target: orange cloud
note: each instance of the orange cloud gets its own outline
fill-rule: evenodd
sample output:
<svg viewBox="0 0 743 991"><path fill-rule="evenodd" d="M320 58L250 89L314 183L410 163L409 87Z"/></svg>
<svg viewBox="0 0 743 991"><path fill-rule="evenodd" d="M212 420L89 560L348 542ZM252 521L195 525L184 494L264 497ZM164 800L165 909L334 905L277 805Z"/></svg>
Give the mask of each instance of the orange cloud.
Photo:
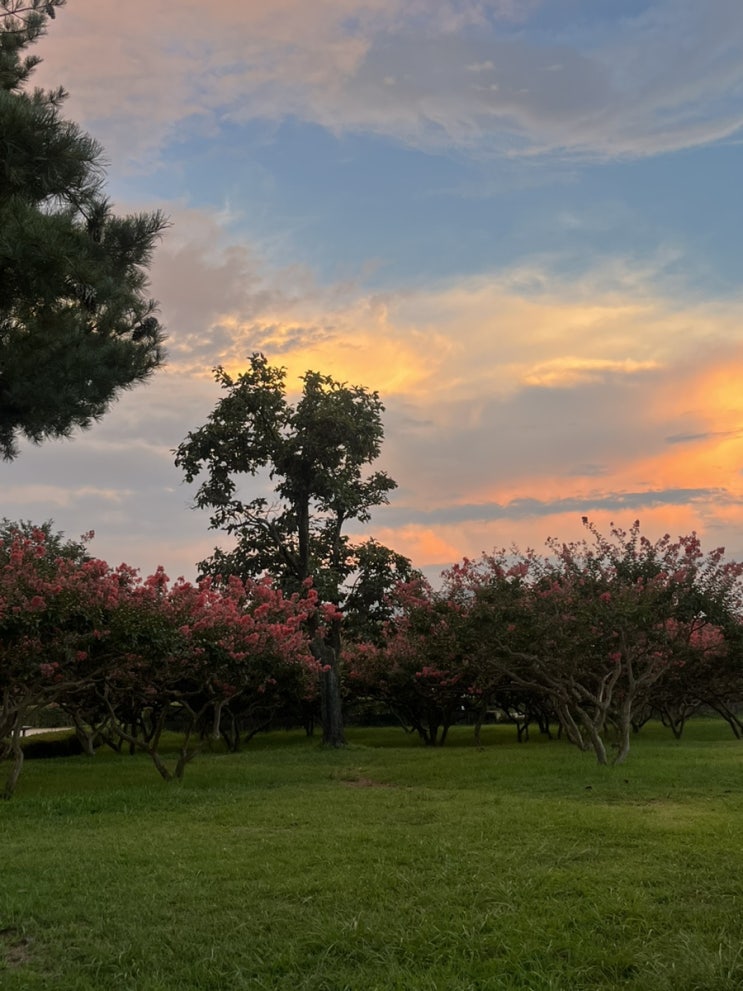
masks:
<svg viewBox="0 0 743 991"><path fill-rule="evenodd" d="M570 356L541 363L525 374L523 380L526 385L549 387L570 387L580 383L601 381L606 374L619 374L634 375L639 372L654 371L660 369L657 361L641 361L629 359L620 360L568 357Z"/></svg>
<svg viewBox="0 0 743 991"><path fill-rule="evenodd" d="M212 298L200 293L196 273L188 288L201 300L214 298L204 331L193 330L188 348L174 351L175 366L193 378L218 361L237 373L249 352L258 349L288 368L290 384L309 368L378 390L390 413L383 462L404 488L404 503L412 511L484 507L474 522L408 523L386 528L390 544L426 567L470 555L498 543L538 543L551 533L566 539L581 536L580 515L629 494L639 509L621 509L628 526L636 514L657 530L726 527L738 516L734 509L716 512L714 495L684 496L684 490L715 490L737 499L743 453L737 431L743 404L737 385L743 366L739 345L741 303L687 304L652 293L650 275L641 271L595 272L566 288L533 267L412 291L372 296L351 285L328 289L317 285L309 273L266 272L254 259L241 269L221 262L217 236L211 255ZM231 280L246 278L251 290L243 299L231 295ZM621 513L599 510L603 522ZM582 508L566 513L565 501ZM217 308L225 299L234 301L230 308ZM519 500L518 513L508 507ZM294 286L289 296L281 285Z"/></svg>
<svg viewBox="0 0 743 991"><path fill-rule="evenodd" d="M442 530L410 525L396 528L382 527L375 530L375 539L411 559L418 568L437 566L458 560L461 555L459 542L451 540Z"/></svg>

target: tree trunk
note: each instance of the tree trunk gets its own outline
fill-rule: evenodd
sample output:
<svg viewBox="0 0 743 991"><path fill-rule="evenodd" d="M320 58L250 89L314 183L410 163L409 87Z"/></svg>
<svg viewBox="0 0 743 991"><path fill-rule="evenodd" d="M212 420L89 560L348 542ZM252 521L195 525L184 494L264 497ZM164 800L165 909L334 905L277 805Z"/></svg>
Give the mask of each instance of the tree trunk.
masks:
<svg viewBox="0 0 743 991"><path fill-rule="evenodd" d="M19 742L14 742L11 752L11 767L2 796L5 801L11 799L15 791L22 769L24 758L23 750Z"/></svg>
<svg viewBox="0 0 743 991"><path fill-rule="evenodd" d="M96 750L96 742L100 737L100 732L92 725L86 726L77 714L73 714L73 719L77 738L82 746L84 753L88 756L95 756Z"/></svg>
<svg viewBox="0 0 743 991"><path fill-rule="evenodd" d="M514 720L517 731L517 740L519 744L529 740L529 722L528 717L521 719L517 718Z"/></svg>
<svg viewBox="0 0 743 991"><path fill-rule="evenodd" d="M614 763L618 765L624 763L628 756L630 751L630 745L632 726L632 697L628 694L621 707L620 714L618 749L617 755Z"/></svg>
<svg viewBox="0 0 743 991"><path fill-rule="evenodd" d="M556 702L560 729L564 731L570 742L584 752L591 747L586 743L580 730L573 717L568 705L560 702Z"/></svg>
<svg viewBox="0 0 743 991"><path fill-rule="evenodd" d="M478 748L482 747L481 733L482 727L487 715L488 707L487 700L479 706L474 731L474 736L475 744Z"/></svg>
<svg viewBox="0 0 743 991"><path fill-rule="evenodd" d="M743 739L743 724L738 718L732 709L726 704L722 702L714 702L709 705L723 717L730 727L736 739Z"/></svg>
<svg viewBox="0 0 743 991"><path fill-rule="evenodd" d="M14 793L22 770L24 759L24 754L21 742L23 710L19 710L14 721L8 747L6 752L11 762L11 766L2 796L5 801L11 799Z"/></svg>
<svg viewBox="0 0 743 991"><path fill-rule="evenodd" d="M587 732L596 756L599 765L608 765L608 759L605 745L598 727L594 721L584 709L580 706L576 705L577 712Z"/></svg>
<svg viewBox="0 0 743 991"><path fill-rule="evenodd" d="M336 748L346 746L343 724L341 695L337 653L330 645L317 638L313 644L313 654L323 667L320 676L321 711L323 728L323 745Z"/></svg>
<svg viewBox="0 0 743 991"><path fill-rule="evenodd" d="M306 736L310 738L314 736L315 726L315 708L313 702L303 702L301 705L301 715L302 725L305 731Z"/></svg>

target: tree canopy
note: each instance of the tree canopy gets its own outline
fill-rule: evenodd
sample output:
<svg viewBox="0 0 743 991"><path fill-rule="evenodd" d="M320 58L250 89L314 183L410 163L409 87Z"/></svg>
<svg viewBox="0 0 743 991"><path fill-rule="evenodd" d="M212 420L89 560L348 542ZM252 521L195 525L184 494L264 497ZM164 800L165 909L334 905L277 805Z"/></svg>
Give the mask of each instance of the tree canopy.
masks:
<svg viewBox="0 0 743 991"><path fill-rule="evenodd" d="M587 520L588 539L569 543L549 540L547 556L513 547L462 562L445 572L443 587L435 591L425 583L413 582L398 591L398 609L381 641L353 644L347 652L350 692L383 702L428 744L442 743L449 725L468 711L479 720L494 708L525 724L535 720L546 733L552 721L580 749L593 749L600 763L607 763L613 746L615 762L623 762L629 753L631 730L655 714L679 736L688 715L703 706L721 713L737 736L743 736L743 725L737 715L743 683L740 655L743 565L725 559L722 547L703 553L697 534L651 541L641 534L638 521L627 531L613 525L607 537Z"/></svg>
<svg viewBox="0 0 743 991"><path fill-rule="evenodd" d="M438 590L414 572L394 589L366 626L360 619L344 639L345 696L363 718L379 718L381 706L430 746L443 745L450 726L469 718L480 742L480 727L488 716L515 722L519 740L527 739L530 722L548 737L554 727L581 750L593 750L600 763L621 762L628 757L630 731L657 717L679 738L690 714L715 711L742 737L743 668L740 662L743 598L743 564L725 559L721 547L704 553L695 534L649 541L635 523L627 532L614 526L606 537L587 521L588 539L570 543L548 542L550 553L496 551L451 567ZM308 707L337 675L332 645L341 614L306 581L298 591L287 594L267 577L170 582L161 568L144 580L127 564L112 568L88 553L89 534L72 542L46 524L0 521L0 760L10 763L5 796L12 794L23 764L23 726L60 712L76 729L79 746L92 755L100 744L147 752L163 779L179 778L201 748L222 739L231 750L266 728L305 722ZM356 599L360 615L389 584L389 568L409 572L405 559L391 561L386 549L368 541L368 587ZM161 746L164 729L181 732L182 740L172 768Z"/></svg>
<svg viewBox="0 0 743 991"><path fill-rule="evenodd" d="M214 555L199 566L202 574L217 576L237 575L242 578L271 574L287 592L296 592L310 578L323 601L338 606L343 596L343 583L357 568L358 558L343 529L349 521L368 522L372 508L387 502L387 494L397 485L384 471L367 471L379 455L383 436L382 413L384 408L377 393L360 386L351 386L311 370L304 374L301 397L293 404L287 396L285 368L271 366L263 354L253 353L245 370L234 379L222 366L215 369L215 378L225 392L203 427L189 433L176 452L176 462L190 483L202 477L195 499L197 506L211 510L210 526L236 537L236 546L230 551L215 550ZM342 739L336 665L340 644L339 625L334 623L322 644L316 637L313 648L334 687L322 696L335 715L324 719L324 741L338 746ZM264 473L273 487L273 498L243 496L241 480Z"/></svg>
<svg viewBox="0 0 743 991"><path fill-rule="evenodd" d="M10 759L10 771L4 794L11 797L24 761L21 740L24 724L37 711L51 705L64 712L93 750L93 740L128 741L131 747L147 752L163 778L181 777L185 766L202 747L207 736L218 740L225 731L233 738L236 719L263 726L280 711L311 691L317 665L311 654L305 627L317 608L317 596L310 588L300 595L286 596L269 582L232 579L225 586L215 587L209 578L195 586L181 579L171 584L161 568L145 579L125 563L115 568L85 553L85 542L66 541L47 524L40 527L4 522L0 528L0 759ZM174 772L169 771L158 749L167 720L177 720L185 733Z"/></svg>
<svg viewBox="0 0 743 991"><path fill-rule="evenodd" d="M215 369L215 379L225 392L204 426L188 434L176 452L176 465L182 468L189 483L203 476L195 498L196 506L211 510L210 526L238 538L234 551L219 551L199 565L202 574L256 576L269 572L293 592L310 576L327 601L337 601L340 583L353 568L351 552L343 528L348 521L368 522L372 507L385 503L396 483L384 472L363 473L380 453L383 431L381 416L384 408L377 393L358 386L351 386L310 370L303 377L303 392L294 406L287 397L285 368L271 366L263 354L253 353L246 369L234 379L222 366ZM276 498L244 498L240 486L241 476L257 477L262 471L268 474Z"/></svg>
<svg viewBox="0 0 743 991"><path fill-rule="evenodd" d="M15 458L20 435L37 442L49 437L68 436L75 427L83 428L100 418L123 390L146 379L163 362L163 332L156 314L156 302L148 297L147 270L156 241L167 224L161 212L116 216L103 191L102 150L95 140L61 114L65 90L27 89L27 80L40 59L25 52L45 32L47 23L66 0L0 0L0 452L7 459Z"/></svg>

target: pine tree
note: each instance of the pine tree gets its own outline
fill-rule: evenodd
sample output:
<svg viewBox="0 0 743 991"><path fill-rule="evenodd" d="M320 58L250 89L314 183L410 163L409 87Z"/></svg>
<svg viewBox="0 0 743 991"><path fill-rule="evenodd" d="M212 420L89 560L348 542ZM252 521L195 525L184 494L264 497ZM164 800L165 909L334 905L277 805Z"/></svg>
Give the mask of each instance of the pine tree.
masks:
<svg viewBox="0 0 743 991"><path fill-rule="evenodd" d="M101 417L123 390L146 379L163 362L163 333L156 315L156 303L147 297L147 270L155 243L167 223L160 212L117 217L104 194L100 145L80 128L60 115L66 91L29 90L25 85L39 58L25 50L40 37L65 0L0 0L0 453L8 460L17 456L20 435L38 443L48 437L68 436L75 427L85 428Z"/></svg>

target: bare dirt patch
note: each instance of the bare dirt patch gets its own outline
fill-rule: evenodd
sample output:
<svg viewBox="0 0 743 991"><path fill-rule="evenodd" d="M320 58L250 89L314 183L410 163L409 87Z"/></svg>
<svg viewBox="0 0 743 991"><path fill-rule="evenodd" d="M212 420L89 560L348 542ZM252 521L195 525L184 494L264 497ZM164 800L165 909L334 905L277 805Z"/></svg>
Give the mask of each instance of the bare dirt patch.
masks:
<svg viewBox="0 0 743 991"><path fill-rule="evenodd" d="M30 952L31 940L14 927L8 927L0 930L0 957L8 968L18 968L30 962L31 956Z"/></svg>
<svg viewBox="0 0 743 991"><path fill-rule="evenodd" d="M388 788L392 786L366 777L359 777L357 778L341 780L341 784L347 787L358 788Z"/></svg>

